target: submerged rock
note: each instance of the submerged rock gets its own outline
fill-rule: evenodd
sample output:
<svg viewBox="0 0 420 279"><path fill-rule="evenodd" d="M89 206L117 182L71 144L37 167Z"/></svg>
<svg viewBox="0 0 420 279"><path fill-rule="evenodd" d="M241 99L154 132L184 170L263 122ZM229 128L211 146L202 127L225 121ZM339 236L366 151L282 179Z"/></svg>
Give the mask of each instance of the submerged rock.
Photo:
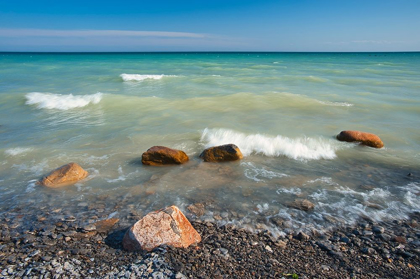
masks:
<svg viewBox="0 0 420 279"><path fill-rule="evenodd" d="M384 144L380 138L377 135L369 133L357 131L343 131L338 134L336 138L340 141L353 142L359 142L364 145L376 148L381 148L385 145Z"/></svg>
<svg viewBox="0 0 420 279"><path fill-rule="evenodd" d="M201 203L196 203L188 206L187 208L190 212L194 214L198 217L204 215L205 211L204 205Z"/></svg>
<svg viewBox="0 0 420 279"><path fill-rule="evenodd" d="M87 177L88 176L88 172L84 170L81 166L73 162L62 166L56 169L46 176L42 178L39 182L39 184L52 188L56 188L73 184Z"/></svg>
<svg viewBox="0 0 420 279"><path fill-rule="evenodd" d="M239 160L243 158L243 154L237 146L233 144L227 144L225 145L218 146L214 147L211 147L206 149L200 154L200 158L202 158L206 162L222 162Z"/></svg>
<svg viewBox="0 0 420 279"><path fill-rule="evenodd" d="M181 247L185 248L201 241L201 237L184 215L176 206L170 206L165 209L149 213L130 228L123 237L123 248L130 251L143 250L150 251L159 246L164 244L175 247Z"/></svg>
<svg viewBox="0 0 420 279"><path fill-rule="evenodd" d="M142 163L146 165L158 166L162 165L173 164L182 164L190 160L184 151L173 149L167 147L161 146L153 146L146 151L142 155Z"/></svg>
<svg viewBox="0 0 420 279"><path fill-rule="evenodd" d="M296 199L296 200L288 204L288 206L293 208L298 209L305 211L309 211L314 209L315 205L311 202L305 199Z"/></svg>

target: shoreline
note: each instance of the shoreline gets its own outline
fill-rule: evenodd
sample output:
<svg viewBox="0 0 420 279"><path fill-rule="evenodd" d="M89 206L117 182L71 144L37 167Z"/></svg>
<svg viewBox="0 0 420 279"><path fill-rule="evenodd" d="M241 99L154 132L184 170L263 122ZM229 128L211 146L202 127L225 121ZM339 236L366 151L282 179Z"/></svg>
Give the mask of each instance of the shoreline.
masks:
<svg viewBox="0 0 420 279"><path fill-rule="evenodd" d="M361 219L356 225L339 227L319 235L310 235L297 231L275 238L268 231L254 233L230 224L219 226L214 222L192 221L192 225L201 235L203 240L197 246L184 249L162 246L150 252L129 252L122 250L122 238L127 228L122 222L112 229L107 228L92 230L87 226L82 228L67 222L58 222L54 225L34 226L19 232L19 228L11 228L12 220L2 220L3 226L0 235L0 278L71 278L75 277L94 278L129 278L133 276L140 278L232 278L291 278L294 273L300 278L420 278L420 213L415 213L407 220L397 220L375 223Z"/></svg>

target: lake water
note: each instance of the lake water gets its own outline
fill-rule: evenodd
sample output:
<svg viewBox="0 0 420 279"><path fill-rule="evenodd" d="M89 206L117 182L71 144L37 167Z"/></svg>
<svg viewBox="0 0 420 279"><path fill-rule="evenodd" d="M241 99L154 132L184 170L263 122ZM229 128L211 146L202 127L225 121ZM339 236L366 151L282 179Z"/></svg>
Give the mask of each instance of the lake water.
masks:
<svg viewBox="0 0 420 279"><path fill-rule="evenodd" d="M206 214L200 219L234 223L252 229L268 229L280 235L285 229L272 220L280 220L288 227L298 230L323 229L340 223L349 224L361 218L376 220L407 218L410 213L420 209L420 53L170 53L72 54L0 53L0 214L6 216L20 216L19 226L25 226L46 215L58 220L74 216L80 223L116 216L128 222L150 211L174 204L188 213L187 206L197 202L206 204ZM59 189L51 189L35 185L35 181L52 170L68 162L77 162L91 174L87 179L75 185ZM140 164L141 154L155 144L183 150L190 156L190 162L180 166L152 167ZM198 156L204 148L234 142L246 156L240 161L220 164L204 163ZM376 134L385 142L385 148L377 149L339 141L334 138L341 130L358 130ZM307 199L315 204L315 210L310 213L290 208L286 205L296 199Z"/></svg>

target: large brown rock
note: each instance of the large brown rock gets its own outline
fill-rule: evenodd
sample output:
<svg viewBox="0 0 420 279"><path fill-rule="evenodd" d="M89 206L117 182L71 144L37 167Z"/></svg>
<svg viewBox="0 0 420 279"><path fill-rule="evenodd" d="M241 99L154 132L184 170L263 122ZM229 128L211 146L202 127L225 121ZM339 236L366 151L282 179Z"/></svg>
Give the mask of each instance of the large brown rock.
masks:
<svg viewBox="0 0 420 279"><path fill-rule="evenodd" d="M239 160L243 158L242 152L240 150L236 145L232 144L228 144L224 145L207 148L200 155L200 157L206 162L222 162Z"/></svg>
<svg viewBox="0 0 420 279"><path fill-rule="evenodd" d="M369 133L357 131L343 131L337 135L337 139L340 141L353 142L359 142L364 145L376 148L381 148L385 145L384 144L380 138L377 135Z"/></svg>
<svg viewBox="0 0 420 279"><path fill-rule="evenodd" d="M73 184L87 177L88 176L88 172L84 170L81 166L73 162L62 166L56 169L46 176L42 178L39 182L39 184L52 188L56 188Z"/></svg>
<svg viewBox="0 0 420 279"><path fill-rule="evenodd" d="M175 247L181 247L185 248L201 241L201 237L184 215L176 206L170 206L163 210L152 212L146 215L129 229L124 236L123 241L123 248L130 251L143 250L150 251L159 246L164 244Z"/></svg>
<svg viewBox="0 0 420 279"><path fill-rule="evenodd" d="M153 146L146 151L142 155L142 163L146 165L158 166L162 165L173 164L182 164L188 161L189 158L184 151L178 150L162 146Z"/></svg>

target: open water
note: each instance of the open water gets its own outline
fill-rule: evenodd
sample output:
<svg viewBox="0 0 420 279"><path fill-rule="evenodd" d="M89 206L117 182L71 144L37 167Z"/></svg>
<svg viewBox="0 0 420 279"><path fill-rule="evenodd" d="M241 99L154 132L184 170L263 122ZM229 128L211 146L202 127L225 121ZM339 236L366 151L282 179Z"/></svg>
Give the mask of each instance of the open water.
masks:
<svg viewBox="0 0 420 279"><path fill-rule="evenodd" d="M150 211L174 204L187 212L186 206L198 202L206 204L207 212L201 219L233 223L250 228L269 229L276 233L283 233L272 220L279 219L293 229L327 228L338 223L349 224L361 218L376 220L407 218L411 212L420 210L420 53L119 53L71 54L29 53L0 53L0 214L14 211L28 215L28 222L36 220L37 212L60 212L60 217L93 218L140 216ZM77 162L91 174L87 179L75 185L59 189L51 189L35 185L36 180L56 168L69 162ZM155 167L143 166L140 161L142 153L155 144L183 150L190 156L190 162L180 166ZM246 156L241 161L221 164L204 163L198 157L204 148L234 142ZM359 130L376 134L385 142L385 148L377 149L337 141L334 136L343 130ZM307 212L289 208L288 203L301 197L315 203L315 211Z"/></svg>

